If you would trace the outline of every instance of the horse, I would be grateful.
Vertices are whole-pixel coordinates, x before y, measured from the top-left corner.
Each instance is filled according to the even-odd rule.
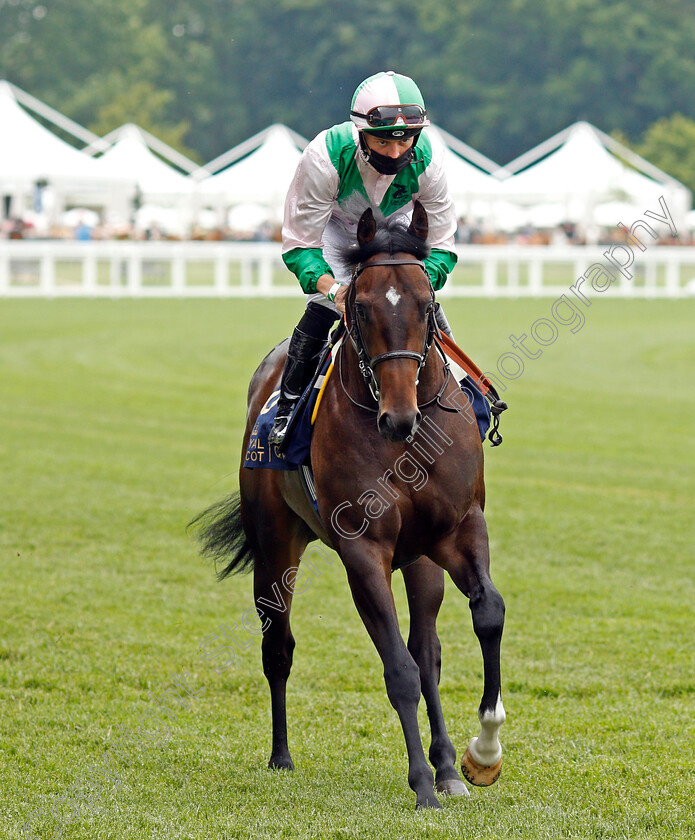
[[[480,734],[472,739],[460,764],[464,777],[473,785],[491,785],[500,774],[502,755],[498,732],[506,717],[501,697],[500,652],[505,603],[491,580],[487,529],[484,515],[485,493],[482,446],[477,427],[457,405],[462,392],[440,353],[430,351],[436,331],[434,291],[422,260],[428,255],[426,210],[416,200],[410,224],[376,219],[368,207],[357,224],[357,243],[344,256],[353,270],[345,308],[345,335],[315,421],[310,454],[319,513],[307,498],[298,471],[240,468],[239,490],[196,517],[202,552],[227,562],[219,577],[253,568],[255,604],[262,624],[262,660],[271,695],[272,745],[269,768],[294,769],[287,739],[286,691],[295,645],[290,626],[291,590],[283,601],[275,596],[280,585],[290,590],[306,545],[318,539],[338,553],[346,570],[354,603],[383,663],[386,693],[400,719],[408,754],[408,782],[416,796],[416,808],[441,808],[437,794],[468,795],[456,766],[456,751],[445,726],[439,694],[441,651],[435,623],[444,594],[444,571],[469,601],[474,631],[481,647],[484,669],[483,693],[479,708]],[[279,385],[287,343],[269,352],[250,381],[242,460],[258,414]],[[402,569],[410,612],[408,645],[400,634],[391,587],[392,571]],[[424,753],[416,714],[421,694],[425,701],[431,729],[429,765]]]

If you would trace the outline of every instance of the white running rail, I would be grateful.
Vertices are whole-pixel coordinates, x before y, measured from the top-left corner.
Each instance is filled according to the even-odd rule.
[[[93,241],[84,242],[53,240],[0,240],[0,297],[290,297],[302,294],[296,281],[283,264],[278,243]],[[459,263],[440,295],[444,297],[555,297],[567,291],[592,264],[606,263],[606,247],[572,246],[472,245],[458,247]],[[644,252],[635,251],[635,262],[628,270],[633,276],[631,280],[614,270],[618,278],[603,294],[607,296],[681,298],[695,295],[695,247],[653,246]],[[585,281],[581,291],[586,293],[591,285]]]

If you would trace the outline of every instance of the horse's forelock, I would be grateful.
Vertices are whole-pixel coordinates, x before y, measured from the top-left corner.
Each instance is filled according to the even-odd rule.
[[[380,216],[377,219],[377,230],[373,240],[363,245],[356,244],[346,247],[341,251],[340,256],[346,266],[351,268],[367,260],[377,254],[384,253],[391,255],[398,253],[407,253],[420,260],[426,259],[430,252],[430,248],[427,243],[419,238],[409,231],[407,220],[403,217],[386,219]]]

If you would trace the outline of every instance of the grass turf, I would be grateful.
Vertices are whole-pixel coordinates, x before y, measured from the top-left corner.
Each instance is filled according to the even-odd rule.
[[[250,577],[217,583],[184,531],[195,512],[235,487],[247,381],[261,356],[294,326],[302,301],[3,301],[0,310],[0,414],[2,619],[0,626],[0,773],[5,811],[0,837],[107,838],[680,838],[695,834],[693,767],[693,453],[695,302],[594,300],[578,333],[565,329],[503,394],[512,405],[503,422],[504,446],[485,453],[494,580],[508,603],[503,647],[503,687],[508,720],[502,731],[505,765],[497,785],[445,803],[443,812],[414,813],[400,726],[387,700],[377,656],[353,608],[341,566],[325,562],[294,604],[295,664],[289,687],[290,744],[297,768],[293,774],[266,771],[270,737],[269,701],[257,644],[238,654],[234,665],[220,675],[197,655],[199,644],[223,622],[231,626],[251,604]],[[442,698],[449,729],[459,752],[477,731],[476,710],[482,687],[481,662],[465,599],[449,586],[439,622],[443,648]],[[446,312],[462,345],[487,370],[537,318],[549,316],[550,301],[449,301]],[[161,697],[174,673],[184,673],[191,689],[202,690],[159,737],[162,744],[140,751],[127,737],[149,705],[148,691]],[[402,579],[393,578],[404,630],[408,626]],[[105,775],[105,751],[121,738],[121,756],[111,751],[113,777]],[[421,727],[427,745],[426,716],[421,704]]]

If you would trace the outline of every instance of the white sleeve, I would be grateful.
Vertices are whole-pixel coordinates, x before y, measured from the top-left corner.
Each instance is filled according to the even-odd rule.
[[[339,181],[339,176],[328,155],[324,130],[304,150],[286,197],[282,235],[282,247],[283,253],[299,248],[321,248],[323,233],[335,207]]]
[[[433,157],[431,162],[420,178],[420,193],[415,197],[420,201],[427,212],[429,223],[429,232],[428,241],[430,247],[453,251],[455,241],[454,237],[457,226],[457,218],[454,204],[450,196],[444,168],[444,151],[439,143],[432,142]]]

